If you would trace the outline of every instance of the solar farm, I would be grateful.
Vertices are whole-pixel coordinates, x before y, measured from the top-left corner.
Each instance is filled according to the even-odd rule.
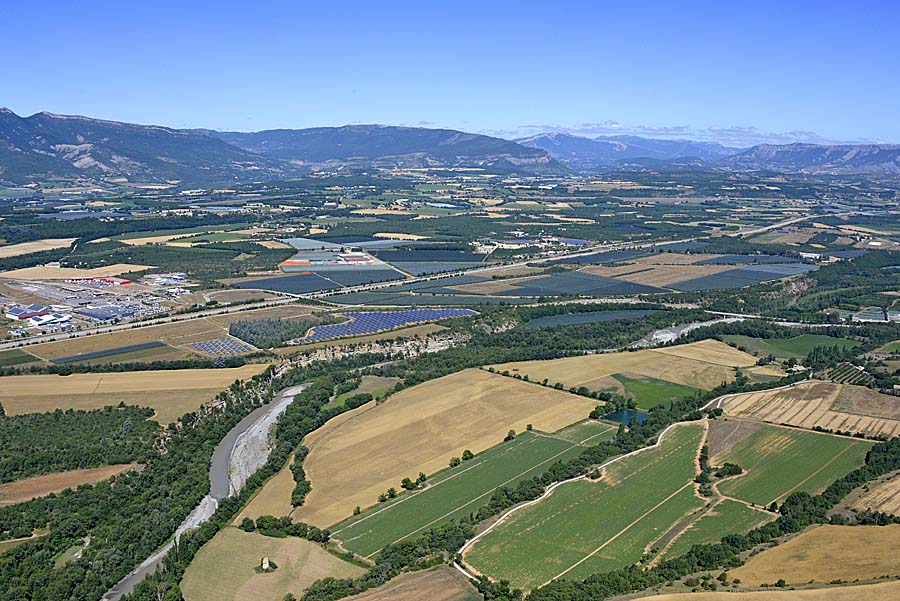
[[[469,309],[449,308],[440,309],[416,309],[396,311],[372,312],[344,312],[349,320],[343,323],[312,328],[305,338],[293,340],[292,344],[301,344],[324,341],[344,337],[371,334],[406,326],[456,317],[462,317],[476,315],[475,311]]]
[[[247,352],[254,351],[253,347],[243,341],[232,338],[221,338],[195,342],[190,345],[198,351],[211,355],[220,356],[227,356],[236,355]]]

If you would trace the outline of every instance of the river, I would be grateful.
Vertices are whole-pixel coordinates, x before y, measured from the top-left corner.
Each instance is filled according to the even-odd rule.
[[[155,572],[180,536],[189,531],[197,528],[211,518],[218,506],[218,501],[236,494],[251,475],[267,462],[270,451],[270,434],[279,416],[284,412],[294,399],[307,384],[284,389],[273,401],[255,409],[234,426],[215,448],[210,462],[210,491],[177,529],[173,539],[145,560],[124,578],[106,592],[100,601],[117,601],[134,590],[135,586],[147,576]]]

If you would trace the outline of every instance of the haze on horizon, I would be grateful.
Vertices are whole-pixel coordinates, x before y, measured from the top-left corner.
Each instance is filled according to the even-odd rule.
[[[10,2],[0,23],[0,34],[13,58],[5,63],[1,103],[21,115],[44,111],[175,127],[246,131],[366,123],[455,128],[512,138],[548,130],[592,136],[622,133],[656,137],[714,140],[736,147],[762,143],[857,141],[900,142],[900,82],[893,76],[897,54],[893,37],[900,20],[900,7],[891,3],[864,2],[852,8],[841,2],[758,2],[744,7],[707,2],[674,5],[657,1],[636,5],[575,2],[544,4],[458,2],[445,6],[401,2],[388,7],[356,2],[333,6],[276,2],[245,4],[226,0],[210,8],[166,1],[138,6],[108,2],[73,4],[54,0],[43,3]]]

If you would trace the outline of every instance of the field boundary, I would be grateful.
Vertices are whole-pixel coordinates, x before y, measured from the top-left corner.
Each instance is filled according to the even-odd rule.
[[[515,512],[538,503],[548,497],[557,488],[565,484],[580,480],[586,479],[587,475],[580,475],[569,479],[560,481],[550,485],[540,497],[511,508],[504,513],[494,522],[483,531],[477,534],[462,546],[456,554],[461,557],[476,542],[490,532],[497,526],[505,521]],[[626,454],[615,457],[598,466],[597,469],[603,469],[626,458],[632,457],[645,451],[656,448],[660,445],[665,435],[674,427],[694,423],[688,421],[669,424],[658,436],[656,442],[652,445],[646,446]],[[472,574],[455,559],[452,565],[469,579],[477,580],[477,576]]]

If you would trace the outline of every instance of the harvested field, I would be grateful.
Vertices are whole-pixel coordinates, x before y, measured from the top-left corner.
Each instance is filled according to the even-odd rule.
[[[875,483],[870,483],[867,491],[863,491],[861,495],[853,501],[851,507],[862,511],[869,510],[878,511],[895,515],[900,514],[900,474],[896,474],[892,477]]]
[[[835,480],[863,464],[865,455],[872,443],[866,441],[783,427],[763,425],[758,429],[732,444],[725,450],[710,458],[711,465],[722,465],[726,462],[736,463],[746,471],[741,476],[724,481],[718,485],[719,491],[724,495],[748,502],[767,506],[774,501],[781,501],[792,492],[801,491],[818,494]]]
[[[269,249],[289,249],[293,248],[288,244],[277,240],[261,240],[255,242],[259,245]]]
[[[56,267],[58,268],[40,266],[0,272],[0,278],[35,280],[60,280],[78,278],[114,277],[126,273],[139,272],[154,268],[153,266],[126,264],[114,264],[107,266],[89,269],[81,269]]]
[[[268,366],[264,364],[252,364],[236,368],[72,374],[67,376],[53,375],[27,375],[0,377],[0,400],[8,415],[48,412],[57,409],[94,409],[123,402],[130,405],[152,407],[156,413],[152,419],[162,424],[167,424],[180,418],[185,412],[194,410],[238,379],[246,379],[265,370]]]
[[[24,479],[0,485],[0,506],[13,504],[59,492],[67,488],[74,488],[82,484],[90,484],[105,480],[135,467],[135,464],[120,464],[89,469],[75,470]]]
[[[465,552],[466,561],[482,573],[498,579],[509,579],[514,586],[531,589],[555,578],[581,579],[592,573],[626,567],[638,561],[647,547],[686,515],[703,506],[703,501],[696,496],[692,480],[696,472],[695,459],[703,437],[703,425],[694,423],[679,425],[668,431],[659,446],[626,458],[605,468],[602,478],[596,481],[580,480],[560,485],[548,496],[511,514]]]
[[[78,238],[62,238],[60,239],[46,239],[10,245],[0,245],[0,259],[24,255],[44,251],[68,247]]]
[[[602,390],[610,384],[603,380],[615,374],[625,372],[692,387],[709,389],[734,378],[734,367],[746,367],[756,364],[756,358],[715,340],[705,340],[700,342],[652,350],[590,355],[540,361],[529,361],[496,365],[495,370],[527,374],[532,381],[541,381],[546,378],[551,383],[561,382],[565,387],[584,386],[593,390]]]
[[[365,592],[352,597],[353,601],[480,601],[482,597],[474,588],[465,577],[456,570],[446,566],[439,566],[431,569],[402,574],[380,587]]]
[[[738,419],[718,419],[711,420],[707,438],[707,442],[710,456],[714,457],[718,455],[764,426],[757,422]]]
[[[235,526],[247,516],[254,520],[264,515],[273,515],[279,517],[289,515],[294,509],[291,503],[291,497],[295,484],[290,466],[293,462],[293,455],[286,464],[275,476],[269,479],[255,494],[234,521]]]
[[[624,266],[612,267],[595,266],[584,268],[581,271],[600,276],[612,277],[633,283],[659,287],[663,287],[689,280],[717,274],[732,268],[727,265],[689,265],[685,264],[669,265],[629,264]]]
[[[654,601],[896,601],[900,596],[900,582],[892,581],[882,583],[863,585],[858,585],[801,590],[783,590],[740,592],[707,592],[666,594],[653,596]]]
[[[340,422],[332,421],[313,435],[307,443],[310,453],[303,465],[313,488],[304,505],[294,512],[294,518],[325,528],[349,516],[355,506],[367,507],[375,503],[378,496],[390,487],[399,487],[400,479],[421,473],[432,474],[446,467],[451,457],[460,456],[465,448],[477,453],[499,444],[510,428],[522,433],[530,422],[537,430],[554,431],[585,418],[597,403],[588,399],[475,369],[468,369],[401,391],[373,409],[368,405],[354,411],[355,417]]]
[[[799,585],[811,582],[826,583],[836,580],[850,581],[871,579],[883,576],[900,574],[900,525],[878,526],[842,526],[822,525],[799,535],[775,547],[753,556],[742,566],[730,572],[730,576],[741,579],[742,583],[754,586],[773,583],[782,577],[788,584]]]
[[[819,427],[834,431],[893,436],[900,434],[900,397],[885,395],[864,387],[824,382],[801,382],[789,388],[779,390],[750,393],[730,397],[723,402],[722,407],[727,415],[756,419],[772,423],[787,424],[809,429]]]
[[[198,551],[183,577],[181,588],[186,601],[276,601],[289,592],[299,598],[307,587],[315,581],[326,577],[345,578],[361,575],[365,570],[331,555],[317,544],[296,537],[274,538],[255,533],[247,533],[232,527],[226,527]],[[264,556],[279,567],[269,574],[258,573],[254,570]]]

